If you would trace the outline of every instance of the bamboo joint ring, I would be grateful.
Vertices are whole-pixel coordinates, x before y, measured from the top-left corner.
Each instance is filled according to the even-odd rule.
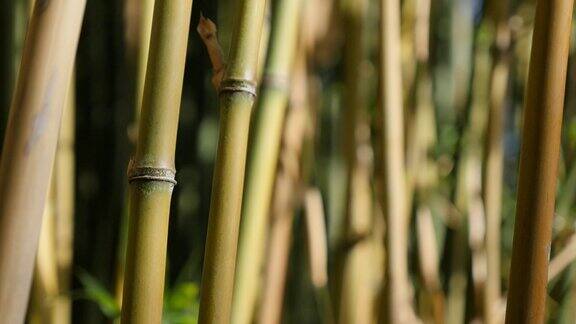
[[[142,166],[136,167],[130,166],[128,173],[128,182],[131,183],[135,181],[156,181],[167,182],[176,185],[177,183],[175,179],[175,171],[171,169],[167,168],[163,168]]]
[[[227,92],[244,92],[249,94],[255,97],[256,95],[256,83],[252,81],[239,79],[226,79],[221,82],[219,91],[220,93]]]

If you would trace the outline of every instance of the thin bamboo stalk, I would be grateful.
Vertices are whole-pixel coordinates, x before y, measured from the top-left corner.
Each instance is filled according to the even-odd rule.
[[[483,196],[486,218],[486,238],[487,276],[484,297],[484,321],[488,324],[497,323],[499,302],[501,297],[501,260],[500,252],[501,248],[500,239],[501,233],[500,229],[502,218],[501,212],[502,198],[504,152],[503,139],[505,108],[505,102],[508,87],[509,65],[508,53],[510,40],[510,31],[508,25],[508,0],[492,0],[491,4],[491,19],[493,38],[493,46],[491,80],[489,99],[488,126],[486,136],[486,144],[484,162],[483,187]]]
[[[275,3],[269,53],[263,77],[260,96],[251,131],[251,145],[249,152],[244,199],[242,205],[241,222],[232,315],[232,323],[249,324],[252,320],[260,285],[259,284],[265,251],[269,212],[271,203],[286,108],[288,104],[289,88],[297,44],[297,38],[300,25],[301,0],[282,0]]]
[[[128,134],[132,144],[135,144],[137,137],[140,112],[142,105],[149,51],[155,0],[136,0],[138,3],[131,3],[137,8],[139,19],[134,19],[137,21],[136,34],[136,54],[132,55],[136,58],[137,64],[136,68],[135,95],[135,102],[133,119],[132,123],[128,128]],[[130,203],[126,198],[126,204],[122,213],[120,224],[120,229],[116,270],[115,296],[120,306],[122,305],[124,278],[125,280],[127,238],[129,219],[129,213],[128,211]]]
[[[39,240],[38,255],[37,253],[31,296],[31,305],[29,313],[29,319],[32,324],[45,324],[57,323],[56,305],[58,294],[58,273],[56,257],[55,235],[55,222],[53,186],[52,187],[50,197],[47,202],[44,212],[41,232]]]
[[[192,0],[180,1],[157,0],[155,4],[145,85],[143,96],[138,139],[135,155],[129,166],[130,198],[130,213],[125,281],[123,296],[122,323],[160,323],[162,315],[168,224],[171,196],[175,181],[174,159],[181,97],[192,4]]]
[[[386,254],[385,286],[383,314],[381,321],[389,323],[408,323],[411,319],[411,288],[408,276],[408,231],[409,221],[406,209],[406,184],[404,162],[404,125],[401,72],[400,43],[400,4],[398,0],[380,0],[381,20],[380,35],[381,39],[380,58],[380,78],[379,93],[382,136],[382,168],[379,172],[382,179],[382,191],[381,202],[386,220],[386,236],[385,240]]]
[[[32,276],[34,257],[36,253],[42,215],[48,189],[50,172],[54,161],[61,116],[72,70],[86,1],[70,0],[37,1],[29,24],[19,76],[11,107],[0,168],[0,312],[2,316],[1,323],[21,323],[24,319]]]
[[[265,271],[265,276],[259,311],[256,321],[261,324],[274,324],[281,323],[285,287],[290,251],[295,210],[299,187],[303,181],[303,152],[305,141],[311,138],[308,93],[308,80],[306,58],[304,46],[300,46],[297,55],[289,109],[287,113],[286,120],[282,135],[282,145],[270,213],[271,217],[270,224],[270,231]]]
[[[56,260],[58,272],[58,296],[56,310],[56,323],[61,324],[71,323],[72,302],[71,297],[73,250],[75,183],[75,155],[74,151],[75,133],[75,78],[73,74],[70,82],[65,106],[63,113],[53,173],[54,199]]]
[[[510,273],[510,282],[506,313],[506,323],[544,323],[548,264],[555,199],[561,128],[573,6],[573,0],[539,0],[537,4],[528,81],[526,92],[519,175],[516,219],[514,231],[513,249]]]
[[[219,140],[214,172],[211,202],[201,289],[199,323],[229,323],[231,316],[236,256],[243,190],[248,134],[252,109],[255,97],[260,41],[265,9],[266,0],[244,0],[238,4],[236,28],[234,30],[228,63],[219,89],[221,121]]]

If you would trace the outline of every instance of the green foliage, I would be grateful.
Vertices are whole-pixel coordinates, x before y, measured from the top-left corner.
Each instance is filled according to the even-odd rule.
[[[77,275],[83,286],[81,296],[96,303],[104,314],[109,318],[117,318],[120,314],[120,308],[114,296],[108,291],[104,285],[86,271],[84,270],[80,270]]]
[[[199,302],[199,288],[197,284],[193,282],[185,282],[177,285],[170,291],[166,292],[164,305],[163,324],[195,324],[198,322]]]

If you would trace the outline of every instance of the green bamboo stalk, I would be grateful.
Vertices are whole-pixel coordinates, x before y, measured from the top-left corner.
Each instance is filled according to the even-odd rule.
[[[262,81],[261,92],[251,131],[251,143],[247,164],[245,192],[242,208],[236,274],[232,312],[232,323],[247,324],[252,321],[259,290],[260,275],[265,251],[269,212],[277,166],[286,109],[288,103],[289,89],[296,50],[302,0],[280,0],[275,3],[269,53]]]
[[[42,216],[49,184],[49,179],[55,156],[61,116],[72,70],[86,1],[70,0],[37,1],[29,25],[18,79],[12,102],[0,168],[0,311],[3,323],[20,323],[24,320],[32,276],[34,257],[36,253]]]
[[[192,4],[192,0],[179,1],[159,0],[155,2],[150,46],[142,104],[138,138],[135,155],[129,166],[130,198],[130,213],[125,281],[123,296],[122,323],[160,323],[162,315],[168,224],[171,196],[175,181],[174,158],[185,63]]]
[[[138,39],[135,57],[137,62],[136,73],[135,97],[134,118],[128,129],[128,134],[134,145],[138,134],[137,126],[139,121],[145,83],[147,66],[152,28],[152,24],[155,0],[136,0],[138,3],[137,7],[139,12],[139,16],[136,37]],[[115,296],[120,306],[122,305],[124,279],[125,277],[125,266],[129,218],[129,208],[130,202],[126,198],[126,204],[121,216],[118,249],[115,284]]]
[[[573,6],[573,0],[538,0],[537,4],[528,82],[526,91],[518,188],[516,220],[515,224],[508,299],[506,314],[506,323],[543,323],[545,318],[545,309],[548,261],[550,249],[559,156],[561,128]]]
[[[408,276],[408,232],[409,220],[406,208],[406,185],[404,161],[404,126],[400,48],[400,0],[380,0],[381,19],[380,34],[381,39],[380,56],[380,83],[379,88],[380,120],[382,132],[382,167],[379,171],[382,182],[381,204],[386,221],[386,235],[385,244],[386,250],[385,289],[382,321],[388,323],[406,323],[412,320],[411,308],[412,290]]]
[[[212,193],[205,254],[201,292],[199,323],[229,323],[231,315],[235,267],[243,188],[248,136],[251,114],[256,92],[256,77],[258,66],[258,55],[266,0],[244,0],[238,4],[238,14],[231,45],[228,63],[219,89],[220,101],[221,125],[213,181]]]
[[[488,120],[484,161],[483,188],[483,196],[486,218],[486,242],[487,276],[484,297],[483,316],[486,324],[498,323],[498,307],[501,296],[501,258],[500,254],[501,246],[500,242],[502,215],[501,215],[504,160],[503,134],[505,110],[505,100],[507,96],[509,69],[509,62],[508,55],[510,39],[510,31],[508,25],[508,0],[492,0],[490,4],[491,31],[493,35],[493,45],[492,64]]]

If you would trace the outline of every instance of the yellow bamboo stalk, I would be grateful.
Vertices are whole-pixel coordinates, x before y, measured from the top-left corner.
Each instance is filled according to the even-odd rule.
[[[483,195],[486,217],[486,239],[487,274],[484,298],[484,319],[486,324],[497,324],[499,316],[498,308],[501,297],[501,258],[500,254],[501,246],[500,242],[501,230],[500,231],[502,217],[501,213],[504,152],[503,140],[505,108],[505,101],[508,87],[509,65],[508,55],[510,39],[510,31],[508,25],[508,1],[502,0],[495,0],[490,2],[491,8],[490,17],[494,36],[493,45],[492,64],[488,120],[483,179]]]
[[[2,316],[0,323],[21,323],[24,318],[32,276],[34,257],[36,253],[42,216],[49,184],[49,177],[54,161],[61,116],[72,70],[85,4],[84,0],[54,0],[52,1],[37,1],[29,24],[22,61],[16,88],[13,98],[0,167],[0,312]]]
[[[379,93],[382,136],[382,168],[379,172],[382,179],[382,193],[380,198],[386,220],[386,236],[385,240],[386,254],[385,288],[383,314],[381,321],[389,323],[407,323],[413,320],[411,308],[412,290],[408,276],[408,232],[409,220],[406,208],[406,185],[404,161],[404,126],[400,47],[400,4],[398,0],[380,0],[381,19],[380,34],[381,38],[380,59],[380,78]]]

